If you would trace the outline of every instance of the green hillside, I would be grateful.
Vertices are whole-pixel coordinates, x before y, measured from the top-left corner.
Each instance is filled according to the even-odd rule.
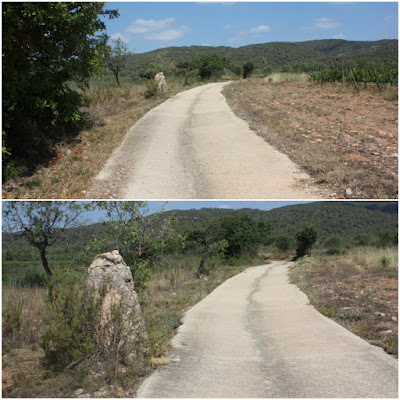
[[[273,228],[272,234],[277,236],[283,234],[293,235],[306,224],[312,224],[318,231],[320,237],[329,236],[335,234],[350,237],[360,234],[373,235],[380,231],[397,229],[397,202],[315,202],[313,203],[287,206],[267,211],[252,209],[243,209],[236,211],[224,209],[208,209],[176,211],[176,216],[180,222],[175,229],[182,231],[188,231],[196,229],[202,229],[222,216],[230,212],[245,213],[255,219],[270,222]]]
[[[313,225],[318,231],[320,238],[335,234],[347,237],[351,237],[358,234],[374,235],[381,231],[397,229],[397,202],[330,202],[314,202],[305,204],[291,205],[267,211],[255,209],[244,209],[236,210],[209,208],[186,210],[169,211],[164,214],[167,219],[174,214],[177,220],[174,227],[176,231],[182,234],[189,231],[204,229],[223,216],[231,212],[246,214],[255,219],[269,222],[273,227],[272,236],[277,236],[283,234],[293,235],[306,224]],[[100,237],[106,233],[102,224],[94,224],[68,230],[65,237],[49,249],[49,254],[65,260],[77,257],[94,237]],[[3,255],[14,260],[40,260],[36,250],[28,245],[25,239],[14,235],[3,234]]]
[[[147,69],[157,55],[163,53],[166,59],[173,62],[190,61],[205,53],[214,53],[226,58],[234,65],[240,65],[249,60],[253,61],[259,72],[267,71],[272,69],[279,70],[285,70],[292,69],[302,71],[309,71],[317,66],[332,67],[337,67],[343,64],[350,65],[370,63],[376,67],[383,66],[397,68],[398,48],[398,40],[364,41],[349,41],[338,39],[327,39],[302,42],[277,42],[249,45],[236,48],[221,46],[217,47],[203,46],[170,47],[140,54],[133,54],[129,56],[128,68],[125,73],[134,76],[139,76],[140,72]]]

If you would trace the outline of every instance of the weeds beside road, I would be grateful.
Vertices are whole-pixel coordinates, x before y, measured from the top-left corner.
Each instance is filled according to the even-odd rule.
[[[54,150],[55,156],[30,176],[26,177],[17,176],[8,178],[3,185],[3,198],[11,199],[15,198],[34,199],[70,199],[85,198],[85,192],[91,179],[99,172],[114,149],[119,145],[130,128],[144,115],[151,109],[166,100],[154,97],[146,98],[145,94],[146,86],[141,84],[124,83],[119,87],[100,83],[92,85],[84,94],[85,106],[81,109],[92,126],[80,132],[76,138],[58,144]],[[170,81],[169,86],[169,95],[172,96],[191,87],[184,87],[182,83],[177,81]]]
[[[252,129],[269,143],[290,157],[299,167],[304,169],[324,191],[330,193],[330,198],[397,198],[398,184],[398,99],[387,99],[374,88],[358,92],[348,87],[328,85],[320,86],[307,81],[301,74],[297,81],[293,76],[290,80],[282,81],[275,77],[263,79],[257,78],[234,83],[226,87],[224,91],[228,103],[237,115],[247,121]]]
[[[162,264],[156,266],[153,276],[146,289],[139,296],[148,334],[148,359],[138,359],[137,364],[126,371],[115,376],[97,377],[88,374],[88,370],[83,367],[72,370],[55,371],[45,363],[44,352],[41,346],[41,335],[51,321],[50,313],[44,301],[47,290],[43,287],[22,287],[14,284],[3,286],[2,297],[3,332],[2,339],[2,391],[3,397],[76,397],[75,393],[77,389],[82,389],[84,394],[94,397],[133,397],[137,387],[143,378],[153,371],[155,366],[168,362],[167,352],[170,340],[179,326],[184,312],[194,305],[227,279],[239,273],[249,266],[262,263],[260,257],[244,256],[228,265],[223,263],[217,258],[208,260],[208,273],[197,279],[194,272],[198,266],[201,257],[187,255],[179,258],[173,257],[164,259]]]
[[[290,271],[291,281],[299,286],[319,312],[335,321],[370,343],[381,347],[390,354],[397,357],[398,351],[398,248],[378,249],[374,247],[362,247],[349,250],[340,255],[318,255],[298,261]]]

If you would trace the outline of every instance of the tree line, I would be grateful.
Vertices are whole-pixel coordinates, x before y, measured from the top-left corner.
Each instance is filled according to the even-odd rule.
[[[151,277],[151,268],[153,261],[165,251],[183,253],[197,253],[201,256],[199,265],[194,273],[199,277],[206,271],[206,259],[213,254],[218,254],[228,260],[240,256],[244,253],[256,254],[260,245],[265,244],[271,233],[272,225],[264,221],[257,221],[246,214],[228,213],[203,229],[191,230],[179,235],[173,228],[173,216],[164,219],[163,213],[148,214],[147,204],[143,202],[127,201],[93,202],[82,205],[75,202],[41,202],[32,201],[28,202],[5,202],[3,213],[5,228],[15,235],[25,237],[28,243],[38,251],[48,281],[53,281],[53,271],[48,259],[48,249],[58,241],[62,241],[67,230],[82,224],[85,213],[95,209],[102,210],[106,215],[103,224],[105,234],[92,240],[89,246],[91,253],[118,250],[130,267],[136,286],[140,291]],[[296,234],[297,245],[296,250],[297,258],[310,254],[312,246],[317,238],[317,232],[314,227],[306,226]]]

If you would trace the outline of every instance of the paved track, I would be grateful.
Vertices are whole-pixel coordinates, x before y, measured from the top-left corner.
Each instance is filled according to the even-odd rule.
[[[265,143],[263,139],[250,130],[246,122],[234,115],[221,92],[225,83],[213,83],[182,92],[149,112],[131,129],[121,144],[111,155],[105,166],[89,188],[87,198],[168,199],[263,199],[314,198],[319,197],[315,188],[312,187],[308,176],[298,170],[288,158]]]
[[[287,272],[290,262],[274,262],[268,265],[249,268],[226,282],[186,313],[183,323],[173,341],[172,362],[162,367],[144,381],[138,392],[138,397],[180,398],[263,397],[299,398],[332,397],[346,398],[353,397],[398,397],[398,362],[379,348],[369,344],[319,313],[308,302],[307,297],[295,286],[288,283]]]

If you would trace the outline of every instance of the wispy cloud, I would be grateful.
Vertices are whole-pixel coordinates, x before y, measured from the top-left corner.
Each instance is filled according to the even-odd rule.
[[[184,36],[189,30],[190,29],[186,26],[182,26],[177,29],[171,29],[163,30],[159,32],[154,32],[150,34],[144,36],[144,39],[148,40],[167,41],[172,41],[180,38]]]
[[[390,16],[386,16],[384,19],[385,23],[387,24],[391,24],[396,21],[396,16],[394,15],[388,15]]]
[[[234,208],[230,205],[226,204],[221,204],[223,205],[218,206],[218,209],[232,209]]]
[[[248,30],[239,32],[237,35],[227,40],[231,43],[239,42],[244,40],[248,38],[255,38],[260,37],[263,33],[270,32],[271,30],[270,26],[265,25],[261,25],[256,27],[251,28]]]
[[[262,25],[254,28],[252,28],[250,29],[249,34],[255,34],[260,33],[272,31],[271,30],[270,26]]]
[[[125,31],[129,33],[135,33],[135,34],[151,32],[158,32],[166,29],[171,26],[175,20],[174,18],[167,18],[162,20],[155,20],[151,19],[147,20],[143,19],[138,19],[133,22]]]
[[[118,32],[117,32],[113,34],[109,37],[113,40],[116,40],[120,38],[123,42],[127,43],[129,42],[129,38],[125,34]]]
[[[225,30],[237,29],[241,27],[240,26],[239,24],[226,24],[228,25],[224,25],[223,28]]]
[[[346,39],[347,37],[347,36],[341,33],[339,34],[333,35],[333,37],[331,38],[336,39]]]
[[[186,33],[190,31],[189,27],[184,25],[174,28],[175,18],[171,17],[159,20],[153,19],[137,19],[131,23],[129,27],[125,29],[123,33],[119,33],[117,37],[121,37],[124,41],[128,42],[134,37],[141,36],[144,40],[155,41],[173,41],[183,37]],[[117,34],[112,35],[116,36]]]
[[[342,23],[333,19],[326,17],[322,17],[314,20],[314,23],[310,26],[303,27],[303,29],[309,30],[332,29],[342,26]]]

